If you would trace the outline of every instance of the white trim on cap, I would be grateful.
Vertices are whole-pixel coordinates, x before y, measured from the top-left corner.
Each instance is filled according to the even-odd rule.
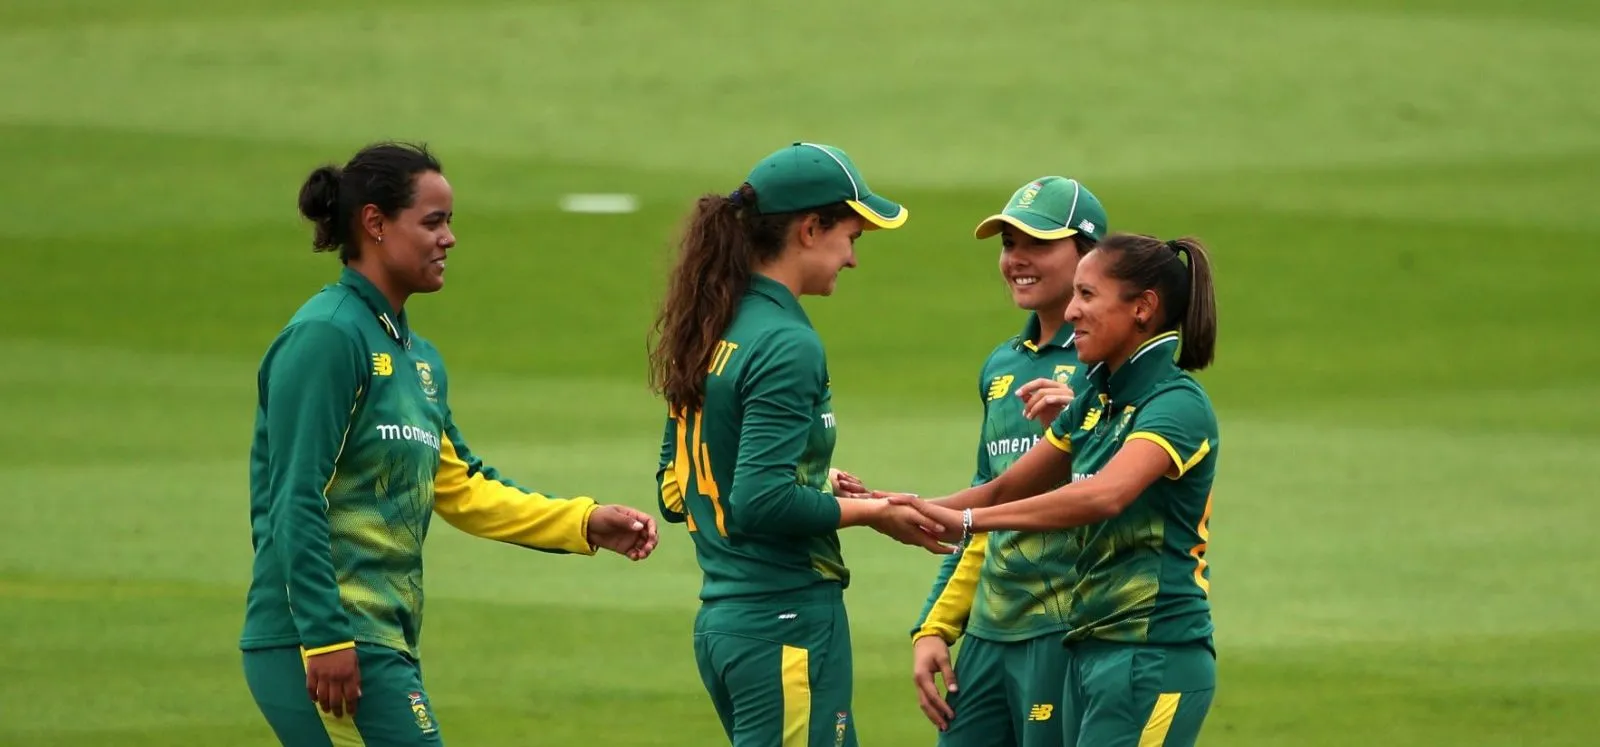
[[[1068,179],[1074,185],[1074,197],[1070,207],[1068,216],[1063,225],[1069,228],[1073,226],[1073,220],[1075,216],[1076,205],[1080,196],[1081,186],[1076,179]]]
[[[851,175],[850,170],[839,158],[826,148],[816,144],[806,142],[802,142],[801,145],[815,148],[822,152],[839,165],[842,170],[851,183],[854,195],[854,199],[858,201],[861,199],[859,186]]]

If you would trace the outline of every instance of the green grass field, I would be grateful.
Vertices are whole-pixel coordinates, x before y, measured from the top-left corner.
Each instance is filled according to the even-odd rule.
[[[839,463],[881,487],[939,494],[966,484],[977,425],[976,374],[985,352],[1022,325],[995,272],[996,246],[971,240],[971,228],[1028,178],[1055,172],[1084,178],[1107,205],[1114,229],[1203,236],[1217,262],[1222,330],[1217,366],[1201,375],[1218,405],[1224,435],[1211,550],[1221,678],[1203,745],[1593,745],[1589,708],[1600,693],[1600,558],[1594,552],[1600,436],[1600,346],[1590,321],[1599,292],[1600,4],[1575,0],[1178,0],[1089,3],[819,0],[812,5],[696,2],[419,2],[10,0],[0,5],[0,234],[10,266],[0,305],[0,498],[6,506],[0,569],[0,745],[272,745],[243,684],[236,645],[250,563],[245,470],[258,355],[299,301],[337,273],[332,257],[312,254],[293,199],[306,172],[380,137],[428,140],[456,188],[458,237],[445,292],[411,302],[412,321],[450,360],[455,410],[474,448],[522,483],[655,509],[652,485],[661,410],[644,386],[644,340],[679,217],[700,191],[730,191],[758,157],[797,138],[837,143],[913,215],[905,230],[867,237],[835,297],[807,302],[829,350],[840,429]],[[429,545],[425,674],[448,744],[718,745],[722,734],[693,667],[689,634],[699,580],[686,535],[669,526],[653,559],[555,557],[475,540],[438,521]],[[938,559],[855,529],[846,534],[862,742],[871,746],[933,744],[912,692],[907,635]],[[638,194],[643,209],[627,216],[563,214],[559,196],[588,190]]]

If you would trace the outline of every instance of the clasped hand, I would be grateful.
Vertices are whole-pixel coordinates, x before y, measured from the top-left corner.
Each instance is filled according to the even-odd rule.
[[[959,543],[963,538],[963,519],[962,512],[922,499],[917,494],[874,490],[871,497],[885,500],[892,507],[885,512],[883,522],[891,527],[894,531],[879,530],[900,541],[925,547],[936,553],[945,554],[956,551],[948,543]],[[936,548],[923,541],[908,541],[902,537],[912,530],[923,537],[935,540]]]

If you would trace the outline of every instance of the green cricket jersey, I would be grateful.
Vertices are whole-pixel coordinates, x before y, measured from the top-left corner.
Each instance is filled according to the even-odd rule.
[[[241,641],[243,650],[298,645],[315,654],[354,646],[356,641],[386,646],[418,656],[423,606],[422,546],[435,511],[454,526],[475,535],[551,552],[593,554],[587,539],[587,520],[596,503],[587,497],[553,499],[522,489],[485,465],[468,448],[454,422],[448,402],[449,379],[437,348],[410,332],[404,312],[395,314],[382,294],[362,275],[346,268],[337,283],[326,286],[297,311],[266,352],[258,372],[258,405],[250,465],[250,521],[255,558]]]
[[[849,573],[842,559],[837,529],[841,514],[827,477],[836,436],[828,371],[821,341],[795,296],[780,282],[755,274],[709,364],[702,409],[668,414],[656,476],[660,508],[666,521],[687,524],[703,574],[701,600],[797,591],[823,582],[848,586]]]
[[[1039,533],[996,531],[974,537],[960,554],[946,555],[912,635],[937,634],[950,643],[963,633],[992,641],[1019,641],[1068,629],[1067,614],[1074,576],[1076,530]],[[1038,378],[1056,379],[1079,389],[1082,374],[1070,325],[1063,326],[1048,343],[1036,344],[1041,332],[1037,315],[1031,315],[1023,331],[995,348],[980,369],[978,392],[984,413],[977,454],[977,466],[972,485],[979,485],[994,479],[1042,439],[1045,427],[1023,416],[1023,401],[1014,394],[1017,387]]]
[[[1114,642],[1164,644],[1199,642],[1211,646],[1213,629],[1208,597],[1210,574],[1206,559],[1212,490],[1220,444],[1216,415],[1202,386],[1173,363],[1179,335],[1173,331],[1150,339],[1112,376],[1102,363],[1089,369],[1084,389],[1051,427],[1046,439],[1071,454],[1074,482],[1097,474],[1125,442],[1142,438],[1163,447],[1173,462],[1171,470],[1114,518],[1081,528],[1077,581],[1070,604],[1068,640],[1096,639]]]

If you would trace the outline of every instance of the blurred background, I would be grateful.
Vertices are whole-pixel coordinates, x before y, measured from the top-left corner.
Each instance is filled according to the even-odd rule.
[[[339,271],[334,256],[313,254],[294,199],[307,172],[381,138],[426,141],[442,159],[456,195],[456,234],[446,291],[409,302],[412,322],[450,361],[456,416],[475,451],[523,484],[656,510],[652,482],[663,408],[645,388],[645,340],[682,216],[701,192],[730,192],[762,155],[801,138],[844,147],[875,189],[910,207],[904,230],[865,236],[834,297],[805,302],[828,348],[841,436],[836,461],[876,487],[939,494],[967,484],[979,421],[975,382],[985,353],[1024,324],[997,275],[998,244],[973,240],[971,229],[1029,179],[1052,173],[1081,178],[1107,205],[1112,229],[1202,237],[1217,264],[1221,334],[1217,364],[1199,376],[1216,400],[1223,434],[1211,546],[1220,685],[1203,745],[1594,745],[1593,702],[1600,694],[1600,565],[1594,553],[1600,437],[1600,349],[1591,314],[1599,295],[1600,5],[1584,0],[1130,0],[1113,3],[922,0],[771,2],[625,1],[0,0],[0,236],[9,265],[0,304],[0,745],[272,745],[241,678],[237,642],[250,563],[246,467],[258,357],[298,304]],[[449,744],[707,745],[724,742],[693,665],[690,634],[699,580],[686,534],[669,525],[653,559],[555,557],[475,540],[438,521],[429,544],[423,673]],[[935,733],[915,706],[908,634],[939,560],[861,529],[845,532],[862,744],[932,745]],[[563,211],[565,195],[631,194],[637,210],[603,215]]]

